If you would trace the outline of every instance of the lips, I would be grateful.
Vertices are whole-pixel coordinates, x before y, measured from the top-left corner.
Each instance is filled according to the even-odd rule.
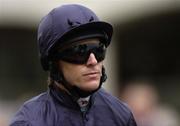
[[[99,75],[101,73],[97,71],[91,71],[93,72],[89,72],[82,75],[84,76],[88,76]]]

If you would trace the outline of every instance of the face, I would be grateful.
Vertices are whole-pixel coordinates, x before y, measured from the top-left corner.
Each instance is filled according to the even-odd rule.
[[[75,64],[60,60],[58,62],[59,68],[62,72],[66,80],[67,81],[73,86],[75,86],[83,90],[90,91],[97,89],[99,86],[101,75],[103,62],[98,62],[94,54],[95,53],[90,53],[86,63],[82,64]],[[86,39],[88,40],[79,41],[78,44],[99,44],[99,40],[97,39]]]

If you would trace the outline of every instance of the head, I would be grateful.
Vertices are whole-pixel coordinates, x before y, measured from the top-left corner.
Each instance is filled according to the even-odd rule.
[[[63,59],[63,58],[57,61],[59,71],[63,74],[64,78],[72,85],[84,90],[90,91],[94,90],[98,88],[100,83],[100,79],[102,75],[102,72],[103,60],[105,56],[105,48],[96,37],[91,39],[87,39],[76,42],[76,44],[66,47],[67,48],[63,50],[68,50],[69,52],[66,53],[70,53],[70,57],[67,56],[69,55],[65,53],[63,57],[67,59]],[[81,56],[83,58],[84,58],[82,63],[80,63]],[[83,48],[77,52],[76,51],[77,48],[81,48],[81,47]],[[75,49],[71,52],[70,51],[70,49]],[[67,57],[72,58],[68,60]],[[82,46],[87,46],[85,47]],[[92,48],[92,52],[91,50]]]
[[[50,77],[54,80],[63,85],[70,90],[74,88],[78,90],[77,92],[84,92],[81,94],[84,94],[98,90],[105,79],[105,74],[103,66],[103,61],[105,57],[106,48],[109,46],[111,40],[112,32],[112,26],[108,23],[100,21],[96,15],[89,9],[85,7],[80,5],[70,4],[71,5],[66,5],[58,7],[52,10],[49,14],[44,17],[40,23],[38,31],[38,42],[40,53],[41,62],[42,66],[45,71],[50,71]]]

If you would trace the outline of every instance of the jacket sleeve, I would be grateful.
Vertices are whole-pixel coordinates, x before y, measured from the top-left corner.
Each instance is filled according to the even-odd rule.
[[[137,126],[136,122],[133,116],[133,115],[132,113],[128,122],[128,125],[126,126]]]

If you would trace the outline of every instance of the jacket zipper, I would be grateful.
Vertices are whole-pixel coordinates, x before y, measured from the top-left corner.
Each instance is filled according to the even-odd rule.
[[[83,125],[85,126],[87,119],[86,115],[87,111],[87,107],[83,108],[80,108],[81,113],[83,121]]]

